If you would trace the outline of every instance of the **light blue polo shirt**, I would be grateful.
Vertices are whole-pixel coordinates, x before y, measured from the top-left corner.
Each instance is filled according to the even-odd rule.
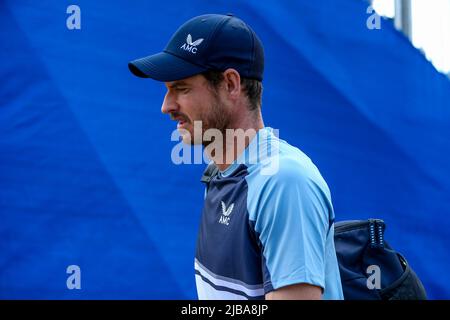
[[[343,295],[337,259],[334,244],[334,215],[329,188],[317,168],[303,152],[277,137],[271,128],[266,127],[260,130],[239,158],[228,168],[213,178],[209,183],[206,193],[197,242],[195,262],[195,273],[197,289],[199,299],[263,299],[266,293],[285,286],[300,283],[305,283],[321,287],[324,299],[343,299]]]

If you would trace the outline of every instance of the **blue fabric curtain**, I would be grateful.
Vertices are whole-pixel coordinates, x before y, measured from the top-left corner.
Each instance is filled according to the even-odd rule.
[[[196,299],[193,258],[204,189],[199,180],[204,165],[173,165],[170,152],[175,144],[169,137],[176,125],[159,111],[165,90],[163,84],[133,77],[127,69],[127,61],[161,50],[178,26],[193,16],[205,13],[234,13],[252,26],[264,43],[266,56],[263,104],[263,113],[266,125],[279,129],[280,137],[303,149],[317,164],[331,189],[337,220],[379,217],[387,222],[386,239],[404,254],[423,281],[430,298],[450,298],[450,265],[448,232],[450,225],[450,84],[393,26],[390,20],[381,20],[381,30],[366,28],[368,3],[362,0],[282,1],[174,1],[170,3],[146,1],[60,1],[2,0],[0,4],[0,298],[109,299]],[[69,30],[66,26],[67,6],[77,4],[81,10],[81,30]],[[68,290],[66,267],[77,264],[81,270],[81,290]]]

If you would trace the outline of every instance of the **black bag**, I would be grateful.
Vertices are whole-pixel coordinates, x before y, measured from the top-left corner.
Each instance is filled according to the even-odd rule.
[[[420,280],[402,255],[391,248],[384,238],[385,222],[378,219],[370,219],[363,221],[345,221],[335,223],[335,244],[344,296],[345,300],[419,300],[426,299],[426,292]],[[378,286],[374,285],[375,281],[373,276],[375,272],[379,272],[379,281]]]

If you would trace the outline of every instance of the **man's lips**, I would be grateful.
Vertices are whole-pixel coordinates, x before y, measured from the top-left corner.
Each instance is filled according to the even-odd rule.
[[[177,126],[178,129],[183,127],[186,123],[185,121],[181,120],[179,120]]]
[[[185,125],[189,122],[184,119],[178,118],[179,119],[175,119],[173,120],[178,121],[177,126],[177,128],[180,128],[185,126]]]
[[[182,116],[179,114],[171,114],[171,120],[177,121],[177,128],[179,128],[183,127],[189,123],[188,119],[187,118]]]

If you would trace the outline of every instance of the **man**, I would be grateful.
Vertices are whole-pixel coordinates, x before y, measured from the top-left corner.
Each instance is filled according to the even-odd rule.
[[[207,184],[195,260],[195,273],[198,295],[202,299],[341,299],[343,295],[334,244],[334,216],[329,189],[316,167],[303,152],[276,137],[273,129],[264,126],[261,111],[261,100],[264,57],[262,44],[253,30],[241,20],[231,15],[210,14],[196,17],[183,24],[174,34],[163,52],[129,62],[129,68],[135,75],[165,82],[167,89],[161,111],[179,123],[177,127],[185,143],[194,144],[202,143],[213,161],[206,171],[216,173],[204,180]]]

